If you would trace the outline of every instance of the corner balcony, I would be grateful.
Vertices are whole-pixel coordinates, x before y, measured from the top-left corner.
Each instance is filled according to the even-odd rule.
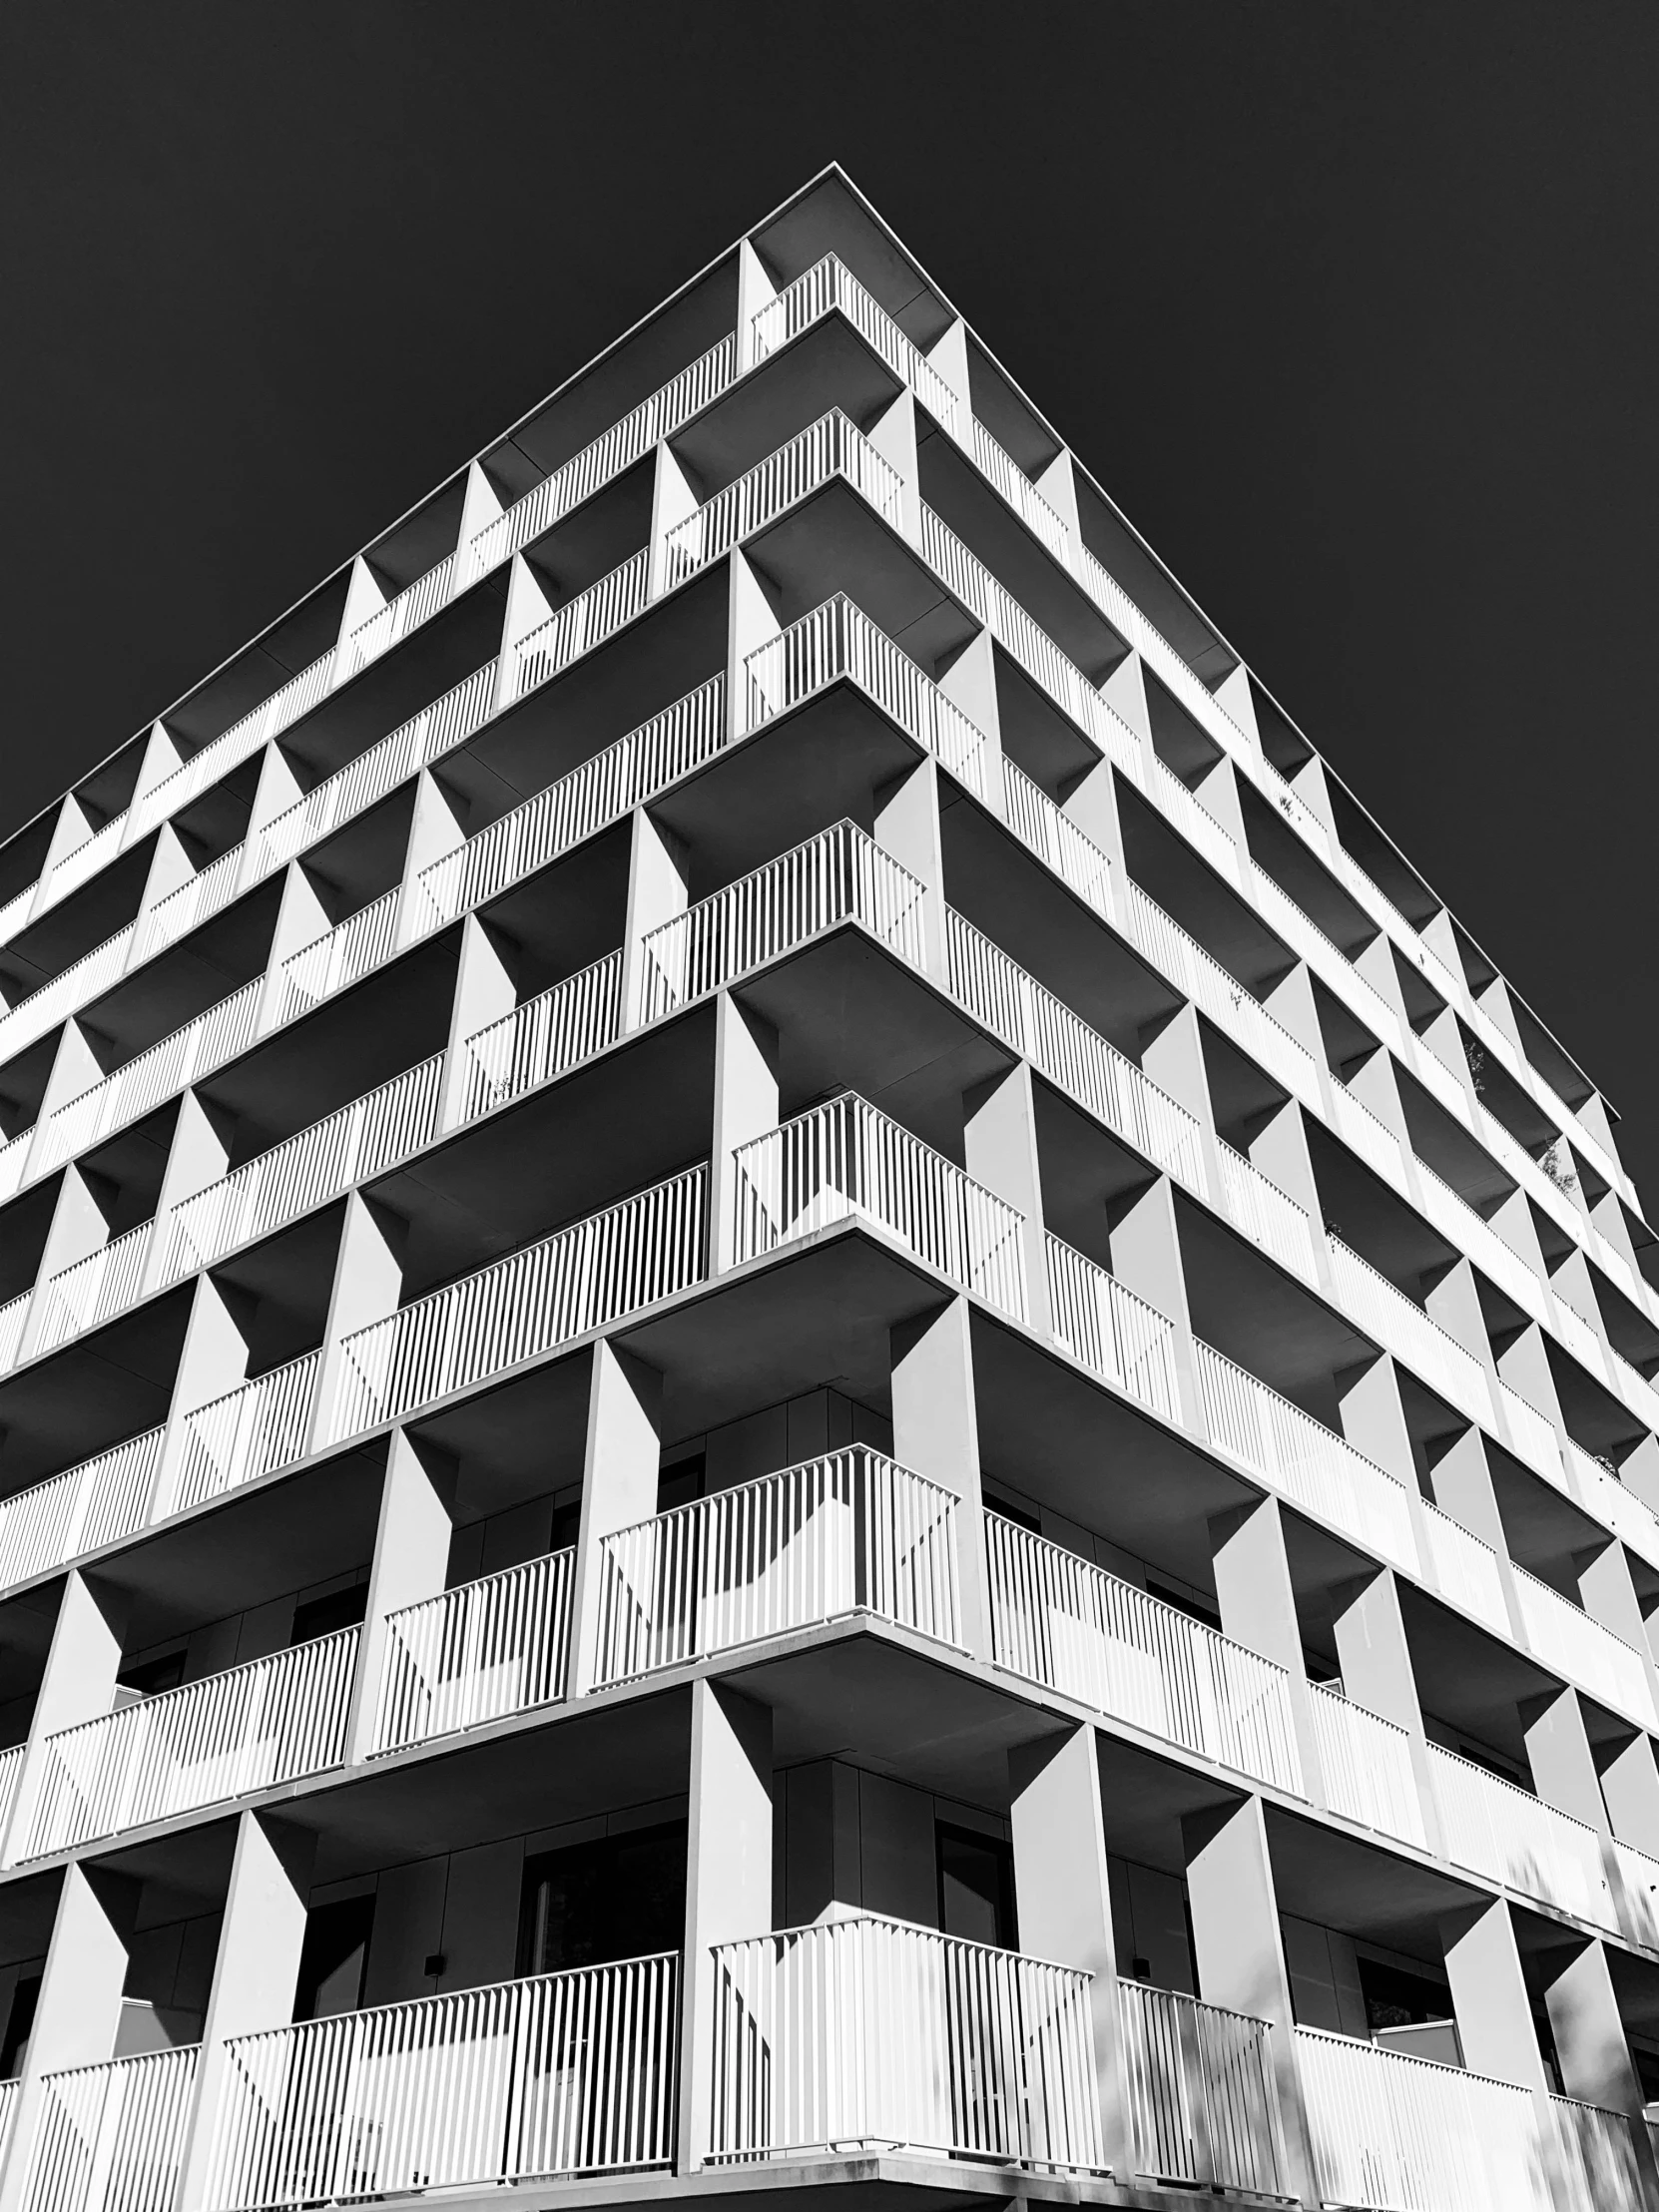
[[[1617,1915],[1602,1868],[1600,1844],[1593,1830],[1515,1785],[1430,1742],[1427,1752],[1446,1856],[1451,1863],[1599,1929],[1618,1933]]]
[[[678,1955],[666,1954],[375,2007],[231,2040],[205,2212],[275,2212],[273,2208],[669,2165],[672,2158],[678,2070]]]
[[[711,2161],[745,2163],[830,2150],[920,2150],[1036,2171],[1100,2173],[1103,2163],[1086,1973],[961,1940],[898,1921],[863,1915],[715,1947]]]
[[[734,1262],[740,1264],[848,1220],[864,1221],[938,1272],[1017,1320],[1025,1321],[1027,1309],[1022,1241],[1023,1221],[1019,1213],[857,1096],[848,1093],[736,1150],[732,1185]]]
[[[33,1859],[327,1769],[344,1760],[346,1715],[360,1631],[351,1627],[140,1701],[43,1740],[38,1751],[44,1773],[23,1858]]]
[[[1136,2179],[1267,2198],[1286,2196],[1284,2153],[1265,2020],[1125,1978],[1118,1981],[1118,2014]]]
[[[373,1747],[376,1753],[387,1753],[567,1697],[576,1552],[564,1549],[447,1591],[388,1615]]]
[[[601,1539],[596,1685],[618,1682],[780,1634],[859,1613],[868,1612],[948,1644],[959,1642],[955,1500],[952,1494],[864,1446],[855,1446],[711,1495]]]
[[[985,1517],[992,1656],[996,1665],[1233,1770],[1300,1796],[1305,1796],[1285,1671],[1254,1652],[1079,1557],[989,1512]]]
[[[189,2128],[200,2047],[190,2044],[44,2075],[41,2084],[41,2104],[24,2201],[28,2212],[166,2212],[173,2202]]]
[[[1544,2123],[1527,2089],[1340,2035],[1299,2026],[1294,2033],[1311,2134],[1316,2184],[1321,2202],[1384,2212],[1548,2212],[1563,2203],[1604,2212],[1638,2212],[1644,2202],[1630,2122],[1623,2115],[1552,2095]]]
[[[957,432],[958,404],[953,390],[834,254],[828,254],[750,317],[752,352],[757,363],[770,357],[830,312],[838,311],[946,429]]]
[[[664,543],[666,589],[680,585],[815,492],[839,477],[851,485],[894,530],[900,528],[903,488],[901,477],[837,407],[828,413],[668,531]]]
[[[811,936],[853,920],[914,967],[922,965],[924,889],[920,881],[849,821],[845,820],[648,932],[641,941],[640,1019],[654,1020],[805,943]]]

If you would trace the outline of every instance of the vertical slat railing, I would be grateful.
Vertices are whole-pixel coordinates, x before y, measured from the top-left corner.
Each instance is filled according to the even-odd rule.
[[[1051,1323],[1055,1337],[1077,1360],[1175,1423],[1181,1420],[1173,1322],[1086,1257],[1049,1232],[1044,1239]]]
[[[157,1427],[8,1498],[0,1506],[0,1590],[14,1585],[137,1530],[148,1518],[165,1429]]]
[[[899,523],[903,480],[839,409],[834,408],[671,529],[665,540],[668,584],[680,584],[805,497],[840,475],[895,526]]]
[[[190,2113],[200,2046],[186,2045],[45,2075],[24,2202],[24,2212],[171,2212]]]
[[[190,1412],[184,1419],[176,1509],[187,1509],[298,1459],[305,1452],[320,1356],[314,1351],[236,1388]]]
[[[1619,1924],[1602,1868],[1599,1842],[1593,1830],[1513,1784],[1431,1742],[1426,1749],[1446,1855],[1452,1863],[1600,1928],[1616,1931]]]
[[[648,551],[643,549],[561,607],[515,645],[504,664],[500,705],[504,706],[552,680],[579,657],[615,634],[644,610],[647,603]]]
[[[1315,1735],[1327,1802],[1331,1809],[1379,1832],[1425,1850],[1426,1842],[1421,1805],[1412,1764],[1409,1738],[1404,1730],[1353,1702],[1324,1683],[1310,1683]]]
[[[387,1616],[384,1666],[379,1687],[374,1750],[381,1754],[563,1698],[567,1695],[575,1550],[563,1549],[450,1590]]]
[[[536,1085],[570,1069],[617,1040],[622,1028],[622,956],[615,952],[520,1005],[463,1041],[467,1059],[463,1113],[468,1121],[494,1109]]]
[[[1283,2153],[1266,2020],[1205,2003],[1190,1995],[1120,1978],[1118,2002],[1136,2175],[1154,2181],[1273,2197],[1285,2194]]]

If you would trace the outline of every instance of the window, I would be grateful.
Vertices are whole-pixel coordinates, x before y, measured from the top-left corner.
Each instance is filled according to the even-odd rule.
[[[1003,1948],[1017,1948],[1011,1848],[993,1837],[938,1824],[935,1829],[940,1926],[944,1934]]]
[[[35,1972],[20,1976],[15,1986],[3,2038],[0,2038],[0,2078],[13,2079],[21,2072],[32,2030],[42,1983],[42,1974]]]
[[[687,1825],[681,1821],[540,1854],[526,1860],[521,1901],[518,1973],[531,1974],[678,1949],[684,1940]]]
[[[314,1907],[308,1915],[299,1963],[293,2018],[302,2021],[354,2010],[361,2004],[374,1905],[373,1894]]]
[[[657,1511],[661,1513],[702,1498],[706,1491],[706,1455],[701,1452],[678,1462],[660,1474]]]
[[[123,1669],[117,1676],[116,1709],[133,1702],[160,1694],[179,1686],[184,1678],[188,1655],[186,1647],[182,1646],[175,1651]]]
[[[362,1622],[365,1613],[367,1590],[366,1581],[357,1583],[296,1604],[289,1637],[290,1647]]]

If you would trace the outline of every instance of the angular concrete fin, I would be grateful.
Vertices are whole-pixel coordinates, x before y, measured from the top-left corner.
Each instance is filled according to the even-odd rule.
[[[967,327],[959,316],[927,353],[926,358],[955,394],[959,410],[956,433],[965,440],[967,434],[967,423],[972,411],[971,387],[967,349]]]
[[[753,319],[778,293],[750,242],[746,238],[738,249],[738,368],[740,374],[754,365],[756,356]]]
[[[479,463],[475,460],[469,464],[457,543],[459,547],[464,547],[504,512],[503,504]]]
[[[1219,685],[1214,688],[1213,696],[1229,717],[1260,752],[1261,744],[1247,669],[1241,664]]]
[[[1139,651],[1131,651],[1118,665],[1099,688],[1101,697],[1144,744],[1151,744],[1151,725],[1146,693],[1143,662]]]
[[[657,445],[648,562],[648,598],[658,598],[668,586],[666,540],[675,527],[696,511],[701,502],[699,492],[666,441]]]
[[[1074,561],[1079,558],[1082,544],[1074,467],[1070,450],[1063,448],[1035,480],[1035,488],[1060,516],[1066,527]]]
[[[386,603],[387,596],[363,557],[359,554],[354,560],[341,619],[339,639],[342,644]]]
[[[868,434],[868,442],[897,471],[903,487],[900,505],[901,526],[906,539],[916,544],[920,537],[920,497],[914,398],[907,388],[896,397]]]

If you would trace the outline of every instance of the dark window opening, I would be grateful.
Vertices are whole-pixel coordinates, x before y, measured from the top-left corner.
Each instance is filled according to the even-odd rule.
[[[42,1976],[39,1972],[20,1976],[15,1986],[3,2037],[0,2041],[0,2078],[13,2079],[20,2073],[33,2026],[42,1984]]]
[[[356,2010],[361,2004],[374,1906],[372,1894],[312,1908],[307,1920],[298,1972],[293,2016],[296,2022]]]
[[[945,1934],[1005,1949],[1018,1947],[1014,1906],[1012,1854],[1009,1845],[994,1838],[940,1824],[935,1829],[940,1927]]]
[[[984,1511],[1036,1535],[1041,1536],[1040,1516],[1034,1511],[1006,1499],[986,1493],[983,1498]]]
[[[680,1461],[660,1474],[658,1493],[658,1512],[665,1512],[700,1499],[706,1494],[707,1477],[706,1454],[699,1453]]]
[[[296,1604],[289,1637],[290,1647],[361,1623],[365,1617],[367,1589],[366,1581]]]
[[[522,1976],[678,1949],[684,1940],[687,1826],[683,1820],[545,1853],[526,1860],[523,1882],[517,1970]]]
[[[137,1697],[151,1697],[180,1686],[184,1678],[188,1654],[186,1648],[182,1648],[134,1666],[127,1667],[117,1676],[117,1689],[130,1691]]]
[[[1146,1583],[1146,1592],[1152,1598],[1181,1612],[1218,1632],[1222,1631],[1222,1621],[1220,1613],[1196,1598],[1161,1584],[1149,1577]]]

